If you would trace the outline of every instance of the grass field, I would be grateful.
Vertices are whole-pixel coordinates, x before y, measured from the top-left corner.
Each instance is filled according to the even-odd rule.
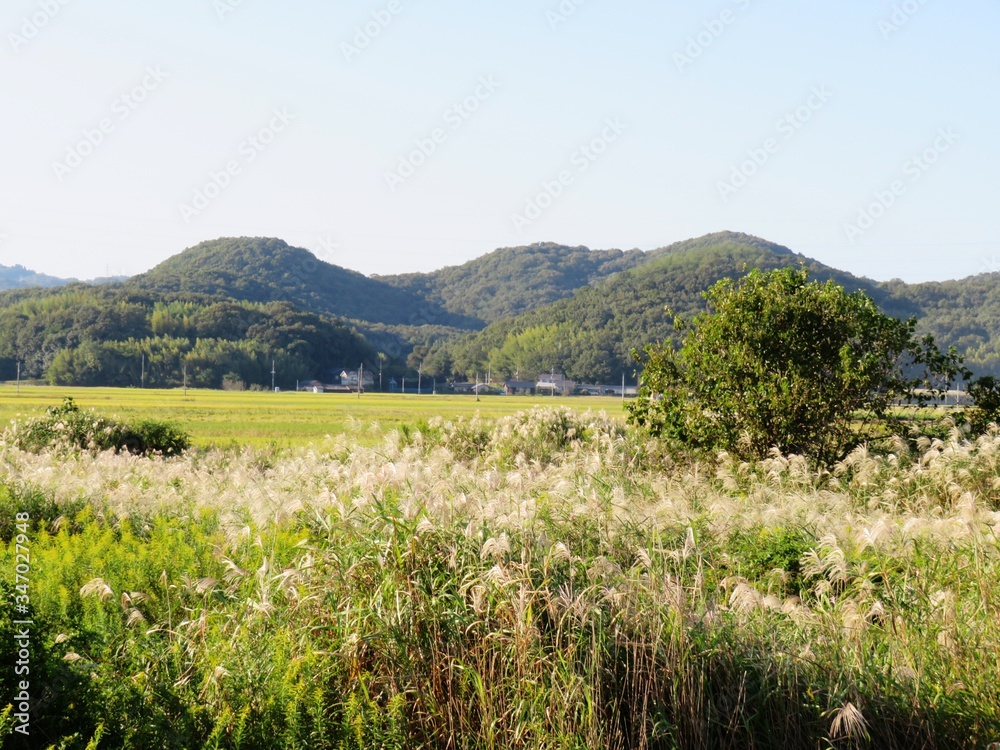
[[[358,399],[356,395],[336,394],[201,391],[120,389],[100,388],[21,387],[19,395],[12,386],[0,386],[0,425],[17,417],[37,414],[71,396],[82,407],[124,417],[169,420],[190,433],[195,446],[244,444],[253,445],[275,444],[280,447],[302,446],[347,431],[352,419],[367,425],[377,424],[378,428],[360,434],[361,442],[375,442],[383,434],[405,424],[412,425],[435,416],[451,419],[478,413],[487,418],[507,416],[537,405],[564,405],[578,411],[605,410],[609,416],[623,418],[621,399],[607,397],[584,397],[566,398],[483,396],[478,403],[474,396],[367,394]]]
[[[34,453],[0,442],[0,744],[3,748],[302,750],[434,749],[531,750],[811,750],[993,747],[1000,733],[1000,431],[970,441],[957,429],[948,438],[894,438],[823,470],[794,455],[747,463],[720,456],[678,459],[624,424],[618,400],[566,399],[567,408],[524,409],[541,399],[394,396],[130,391],[38,388],[0,391],[0,415],[33,414],[67,396],[107,414],[173,420],[210,448],[167,458],[51,447]],[[28,700],[13,665],[30,660]],[[30,717],[31,737],[17,734]]]

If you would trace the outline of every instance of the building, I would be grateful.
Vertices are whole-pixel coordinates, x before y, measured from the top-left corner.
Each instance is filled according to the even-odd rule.
[[[540,375],[535,385],[535,389],[538,394],[570,396],[575,392],[577,384],[573,381],[566,379],[564,375],[560,373],[552,373],[548,374]]]
[[[531,396],[535,395],[536,389],[536,383],[533,381],[521,381],[507,380],[504,385],[504,391],[506,395],[511,396],[522,395]]]
[[[356,389],[359,385],[359,371],[355,369],[343,369],[339,371],[340,385],[350,387]],[[363,379],[362,388],[371,388],[374,384],[374,373],[368,370],[364,370],[363,375],[360,375]]]

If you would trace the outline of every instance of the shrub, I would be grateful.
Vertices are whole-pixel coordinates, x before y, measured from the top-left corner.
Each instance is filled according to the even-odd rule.
[[[5,433],[5,441],[25,451],[38,452],[51,448],[78,450],[128,452],[135,455],[178,455],[190,446],[190,437],[178,428],[168,423],[152,420],[128,422],[99,415],[92,410],[83,411],[71,398],[66,398],[61,405],[49,408],[44,415],[13,424]]]
[[[901,321],[882,314],[873,300],[861,292],[849,293],[837,283],[809,281],[807,270],[787,268],[767,273],[754,270],[737,283],[725,278],[704,293],[710,309],[686,325],[678,320],[678,328],[686,330],[683,347],[676,352],[671,344],[647,347],[641,396],[629,406],[631,421],[654,433],[698,448],[727,451],[744,459],[762,459],[771,448],[828,461],[839,459],[865,435],[857,427],[885,421],[894,402],[924,403],[940,393],[959,375],[968,375],[954,349],[941,354],[930,337],[916,338],[915,319]]]
[[[969,396],[975,405],[963,411],[965,417],[968,421],[973,434],[978,435],[985,433],[991,424],[1000,423],[1000,383],[993,376],[984,376],[970,383],[967,390]]]

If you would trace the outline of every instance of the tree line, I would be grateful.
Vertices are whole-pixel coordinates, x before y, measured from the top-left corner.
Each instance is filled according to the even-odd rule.
[[[151,292],[133,293],[113,288],[76,285],[58,291],[19,291],[0,296],[0,379],[14,379],[19,364],[21,377],[44,379],[53,385],[177,387],[185,382],[194,387],[221,388],[225,380],[269,387],[273,362],[278,375],[277,384],[288,389],[298,380],[320,377],[335,367],[354,366],[363,361],[377,361],[377,353],[359,334],[331,318],[299,310],[287,302],[252,303],[187,294],[168,298]]]

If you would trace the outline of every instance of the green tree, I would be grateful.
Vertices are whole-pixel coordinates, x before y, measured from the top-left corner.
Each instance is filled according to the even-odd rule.
[[[686,325],[676,322],[685,339],[679,352],[671,343],[647,347],[640,398],[630,405],[630,420],[656,434],[702,448],[724,449],[744,458],[760,458],[774,446],[784,452],[808,455],[824,461],[834,460],[867,434],[867,425],[886,419],[894,401],[924,402],[943,392],[955,377],[969,375],[954,350],[941,354],[930,337],[916,338],[915,319],[902,321],[883,314],[872,299],[860,292],[849,294],[838,283],[809,281],[807,270],[787,268],[765,273],[755,270],[737,282],[721,280],[704,293],[709,308]]]
[[[1000,423],[1000,382],[994,376],[985,376],[975,380],[968,385],[967,392],[974,405],[964,410],[964,414],[974,435],[979,435],[987,431],[991,424]]]

